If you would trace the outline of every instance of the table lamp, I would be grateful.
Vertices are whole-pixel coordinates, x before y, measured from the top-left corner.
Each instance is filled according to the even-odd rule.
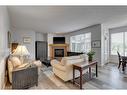
[[[20,57],[21,62],[22,64],[24,60],[23,57],[25,56],[29,56],[30,54],[27,49],[26,46],[22,45],[18,45],[16,49],[13,54],[14,55],[16,55]]]

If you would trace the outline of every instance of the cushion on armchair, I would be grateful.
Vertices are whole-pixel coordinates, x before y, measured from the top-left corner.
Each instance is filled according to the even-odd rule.
[[[12,57],[9,59],[12,63],[14,68],[15,68],[21,65],[22,64],[19,58],[17,57]]]
[[[79,59],[81,57],[79,56],[70,56],[68,57],[64,57],[68,60],[75,59]]]
[[[76,62],[75,60],[77,60],[77,61],[81,59],[84,59],[79,56],[70,56],[68,57],[63,57],[60,63],[60,64],[64,66],[67,62],[68,64],[68,61],[73,61],[74,60]]]

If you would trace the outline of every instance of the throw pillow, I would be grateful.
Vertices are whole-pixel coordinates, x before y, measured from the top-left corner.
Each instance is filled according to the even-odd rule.
[[[64,66],[66,63],[66,57],[63,57],[60,63],[60,64]]]
[[[10,58],[11,63],[12,62],[14,68],[15,68],[21,65],[21,62],[18,57],[12,57],[13,58]]]
[[[33,65],[34,64],[39,67],[43,66],[42,65],[41,61],[39,60],[35,61],[33,61]]]
[[[84,60],[84,61],[88,61],[88,55],[86,54],[81,54],[80,57],[81,58],[85,59]]]

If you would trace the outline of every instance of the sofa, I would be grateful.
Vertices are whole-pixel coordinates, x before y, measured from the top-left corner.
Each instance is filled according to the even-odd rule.
[[[59,61],[55,59],[51,61],[52,69],[53,67],[53,73],[57,76],[64,81],[68,81],[73,79],[73,64],[80,63],[78,62],[88,61],[88,56],[86,54],[82,54],[78,56],[75,56],[63,57],[61,61]],[[76,71],[75,76],[75,77],[79,77],[80,75],[79,71]],[[83,74],[88,71],[86,69],[85,71],[84,69]]]

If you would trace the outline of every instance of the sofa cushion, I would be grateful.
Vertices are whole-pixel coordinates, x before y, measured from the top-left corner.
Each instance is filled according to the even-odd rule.
[[[76,59],[82,58],[79,56],[68,56],[70,57],[65,57],[67,60]]]
[[[84,58],[84,61],[87,61],[88,59],[88,55],[86,54],[82,54],[81,53],[80,58]]]
[[[12,57],[13,58],[10,58],[11,63],[12,62],[14,68],[15,68],[21,65],[21,62],[18,57]]]
[[[69,65],[82,62],[84,61],[84,58],[80,58],[75,60],[74,59],[68,60],[67,60],[66,64]]]
[[[74,60],[82,58],[79,56],[70,56],[68,57],[63,57],[60,63],[60,64],[64,66],[67,62],[67,60]]]

